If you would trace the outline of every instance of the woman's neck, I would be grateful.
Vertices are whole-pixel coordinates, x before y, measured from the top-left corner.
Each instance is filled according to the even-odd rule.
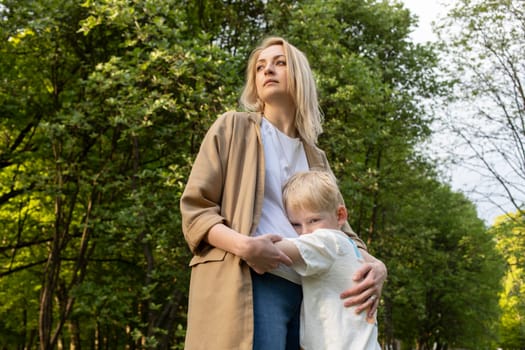
[[[269,121],[282,132],[290,137],[294,138],[298,136],[294,121],[295,115],[295,108],[281,108],[283,107],[276,108],[272,106],[266,105],[265,106],[263,113],[266,119]]]

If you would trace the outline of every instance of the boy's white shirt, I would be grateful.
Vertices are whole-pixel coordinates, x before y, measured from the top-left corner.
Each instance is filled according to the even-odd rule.
[[[355,243],[343,231],[327,229],[321,229],[290,239],[297,247],[305,263],[296,263],[291,267],[301,275],[303,290],[303,304],[301,314],[301,345],[304,350],[381,350],[377,338],[377,324],[367,322],[366,311],[356,315],[353,308],[345,308],[339,296],[342,291],[346,290],[354,284],[352,277],[354,273],[362,264],[362,257]]]

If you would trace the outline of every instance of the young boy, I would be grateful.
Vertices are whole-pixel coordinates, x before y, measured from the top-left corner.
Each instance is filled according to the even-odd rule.
[[[301,345],[304,350],[347,350],[380,350],[377,338],[377,327],[375,319],[366,319],[366,311],[359,314],[344,308],[339,295],[353,284],[352,276],[362,263],[362,257],[354,242],[340,229],[347,219],[347,211],[335,178],[329,173],[322,171],[299,172],[290,178],[283,189],[283,203],[290,222],[300,236],[294,239],[285,239],[275,244],[294,261],[292,267],[302,276],[303,302],[301,316]]]

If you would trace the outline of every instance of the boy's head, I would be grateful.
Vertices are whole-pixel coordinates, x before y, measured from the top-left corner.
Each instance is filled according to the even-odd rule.
[[[343,198],[339,190],[336,179],[332,174],[325,171],[315,171],[299,172],[292,176],[287,182],[283,188],[283,203],[290,222],[298,234],[310,233],[316,229],[322,228],[335,229],[340,229],[347,220],[347,213]]]

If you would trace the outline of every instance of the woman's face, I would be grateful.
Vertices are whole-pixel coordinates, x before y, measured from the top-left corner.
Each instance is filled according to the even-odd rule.
[[[259,98],[266,103],[271,102],[272,99],[283,97],[289,98],[287,78],[287,64],[286,59],[282,45],[272,45],[261,51],[256,62],[256,87]]]

